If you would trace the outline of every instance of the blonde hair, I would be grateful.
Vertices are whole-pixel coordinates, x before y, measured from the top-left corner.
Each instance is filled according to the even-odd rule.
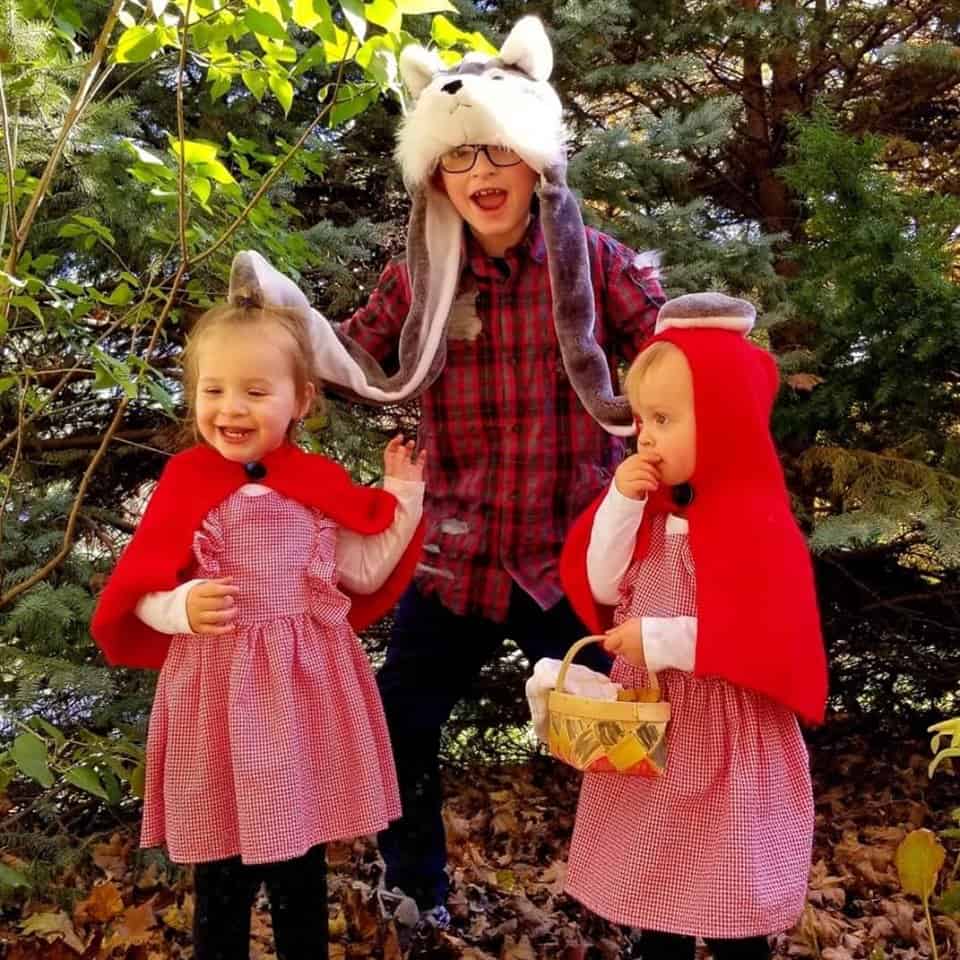
[[[287,332],[292,340],[290,355],[293,365],[293,377],[297,399],[302,402],[306,397],[309,383],[316,387],[316,397],[310,409],[318,407],[321,386],[314,372],[315,366],[312,343],[302,314],[289,308],[258,304],[245,298],[239,304],[223,303],[208,309],[196,322],[187,338],[181,359],[184,395],[188,414],[189,428],[194,443],[199,439],[196,422],[196,398],[199,370],[199,353],[202,340],[211,331],[221,328],[247,329],[272,324]],[[287,434],[289,441],[295,442],[298,430],[297,422],[291,421]]]
[[[629,369],[624,381],[624,390],[632,409],[635,409],[634,396],[637,389],[649,373],[662,363],[665,359],[679,349],[667,341],[658,341],[645,348],[634,360]]]

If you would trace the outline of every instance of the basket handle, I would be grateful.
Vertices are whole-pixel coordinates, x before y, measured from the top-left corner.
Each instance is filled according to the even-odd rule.
[[[601,643],[606,638],[601,635],[592,635],[583,638],[571,645],[562,662],[556,685],[556,690],[561,693],[566,693],[565,682],[568,669],[576,655],[586,646],[592,643]],[[659,681],[655,672],[648,670],[648,675],[651,689],[657,692],[658,696],[660,691]]]

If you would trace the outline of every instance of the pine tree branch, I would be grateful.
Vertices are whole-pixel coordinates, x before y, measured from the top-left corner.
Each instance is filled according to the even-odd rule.
[[[106,56],[108,44],[124,0],[113,0],[104,25],[100,33],[77,90],[68,108],[52,151],[11,244],[11,249],[6,262],[6,271],[13,275],[24,251],[35,217],[51,183],[68,138],[87,103],[87,98],[101,64]]]

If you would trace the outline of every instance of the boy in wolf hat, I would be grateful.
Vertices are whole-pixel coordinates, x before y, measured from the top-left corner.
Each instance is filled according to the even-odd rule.
[[[584,629],[564,598],[557,567],[561,547],[571,522],[606,486],[624,451],[620,437],[633,433],[632,414],[617,385],[616,359],[632,360],[652,331],[663,298],[655,254],[637,255],[601,232],[586,228],[566,180],[565,136],[560,101],[548,81],[554,56],[540,21],[528,16],[517,23],[495,58],[471,54],[452,69],[422,47],[408,46],[400,57],[400,71],[415,103],[400,129],[396,154],[412,199],[406,259],[388,264],[367,304],[339,328],[328,324],[297,287],[253,251],[236,255],[231,282],[234,295],[258,289],[268,302],[294,307],[310,314],[320,376],[331,389],[365,402],[388,403],[419,395],[421,403],[420,441],[430,464],[425,505],[426,547],[415,581],[398,605],[387,657],[378,677],[398,769],[404,817],[380,835],[388,888],[399,887],[437,922],[445,921],[448,886],[438,755],[441,730],[453,708],[509,636],[531,661],[562,654]]]

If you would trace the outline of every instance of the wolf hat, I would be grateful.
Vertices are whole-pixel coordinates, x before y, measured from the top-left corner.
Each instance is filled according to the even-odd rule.
[[[444,153],[462,144],[494,144],[512,149],[539,175],[540,220],[546,244],[556,334],[567,375],[585,409],[610,433],[629,436],[634,429],[627,399],[614,393],[608,363],[595,337],[596,312],[584,226],[576,200],[566,183],[566,138],[560,101],[548,81],[553,65],[553,52],[540,20],[527,16],[517,23],[495,58],[471,52],[457,66],[446,67],[436,54],[416,45],[406,46],[399,60],[400,73],[415,103],[399,129],[396,153],[412,202],[406,253],[412,293],[411,306],[400,335],[398,372],[388,376],[374,358],[313,310],[301,290],[253,250],[236,254],[231,275],[230,300],[291,306],[308,316],[317,359],[317,374],[331,389],[364,402],[387,403],[415,396],[427,389],[441,373],[446,357],[447,328],[462,269],[464,223],[445,193],[434,185],[433,176]],[[656,254],[639,255],[637,265],[656,275]]]

